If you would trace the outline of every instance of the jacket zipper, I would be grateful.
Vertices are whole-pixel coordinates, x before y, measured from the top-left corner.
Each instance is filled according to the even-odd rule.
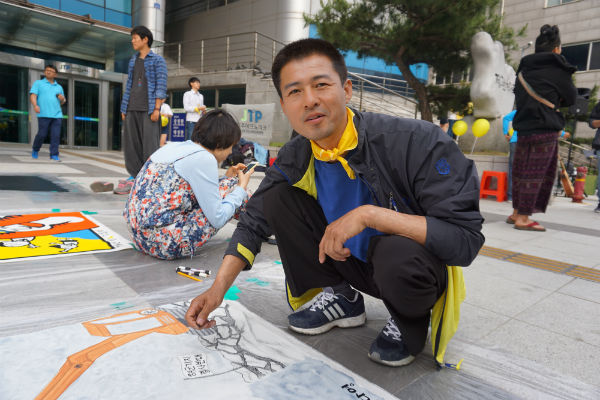
[[[397,212],[399,212],[397,206],[397,205],[393,197],[393,193],[391,192],[390,192],[389,199],[389,209],[392,209],[396,211]]]

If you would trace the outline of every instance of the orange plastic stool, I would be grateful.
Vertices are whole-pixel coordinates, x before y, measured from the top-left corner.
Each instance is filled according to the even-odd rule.
[[[507,183],[507,172],[491,171],[484,171],[481,178],[480,191],[480,198],[485,198],[488,196],[496,196],[497,201],[501,202],[505,201],[506,197]],[[490,189],[491,184],[494,177],[495,177],[497,181],[497,185],[496,189]]]

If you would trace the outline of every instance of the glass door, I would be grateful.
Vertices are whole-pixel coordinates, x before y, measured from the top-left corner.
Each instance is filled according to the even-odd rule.
[[[28,121],[29,93],[27,69],[13,66],[0,64],[0,141],[24,143],[29,143],[28,132]]]
[[[110,82],[109,87],[108,108],[109,112],[108,117],[108,133],[109,143],[108,148],[114,150],[121,150],[121,136],[122,122],[120,110],[122,86],[120,83]]]
[[[75,94],[74,99],[74,146],[83,146],[98,147],[99,125],[99,121],[98,117],[99,111],[99,84],[95,83],[75,80],[74,85],[74,90]]]

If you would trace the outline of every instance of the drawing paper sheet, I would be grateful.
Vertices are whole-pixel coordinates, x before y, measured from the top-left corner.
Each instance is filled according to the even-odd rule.
[[[217,320],[217,326],[208,330],[190,330],[181,322],[188,306],[188,302],[174,303],[152,309],[141,309],[78,324],[68,325],[32,333],[0,338],[0,351],[2,358],[0,365],[0,399],[33,399],[45,390],[46,398],[73,399],[148,399],[152,398],[177,399],[339,399],[389,399],[393,396],[257,316],[235,301],[225,301],[211,316]],[[54,397],[47,395],[54,390]]]
[[[131,248],[130,242],[90,217],[78,212],[65,212],[61,213],[10,215],[0,217],[0,262],[6,262],[81,254],[114,251]]]

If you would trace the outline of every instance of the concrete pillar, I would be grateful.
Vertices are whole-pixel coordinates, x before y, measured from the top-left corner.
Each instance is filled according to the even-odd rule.
[[[159,42],[164,42],[165,12],[166,4],[166,0],[134,0],[132,3],[132,18],[134,26],[142,25],[147,27],[152,32],[154,41]],[[153,49],[157,54],[162,54],[162,47]]]

